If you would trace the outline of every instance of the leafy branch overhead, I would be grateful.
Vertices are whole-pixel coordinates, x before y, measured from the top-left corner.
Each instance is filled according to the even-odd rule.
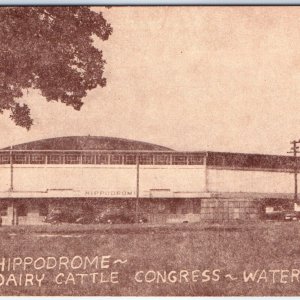
[[[107,84],[103,74],[105,61],[101,51],[93,45],[93,35],[103,40],[107,40],[112,32],[112,28],[100,13],[94,12],[88,7],[76,7],[14,7],[0,8],[0,111],[9,110],[11,119],[18,125],[29,129],[33,123],[29,107],[25,104],[19,104],[18,100],[22,98],[24,89],[34,88],[40,90],[42,95],[49,101],[59,101],[79,111],[83,104],[82,99],[87,95],[87,91],[99,86],[103,87]]]

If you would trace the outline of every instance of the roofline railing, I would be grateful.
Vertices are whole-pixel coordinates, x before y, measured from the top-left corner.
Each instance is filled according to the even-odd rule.
[[[139,163],[153,165],[203,165],[207,153],[191,152],[159,151],[117,151],[101,150],[103,151],[93,150],[86,151],[84,150],[75,150],[71,151],[67,150],[55,150],[57,151],[42,150],[38,151],[34,150],[20,150],[0,150],[0,164],[61,164],[92,164],[125,165],[129,164],[130,165]]]
[[[55,150],[35,150],[29,149],[31,150],[19,149],[3,149],[5,150],[0,150],[0,153],[5,152],[3,153],[17,152],[21,152],[32,153],[36,152],[41,153],[47,153],[51,152],[56,153],[56,152],[61,153],[68,153],[72,152],[77,153],[100,153],[132,153],[136,154],[143,153],[152,154],[163,153],[179,155],[182,154],[196,154],[200,155],[201,154],[206,156],[207,152],[199,151],[183,151],[163,150]]]

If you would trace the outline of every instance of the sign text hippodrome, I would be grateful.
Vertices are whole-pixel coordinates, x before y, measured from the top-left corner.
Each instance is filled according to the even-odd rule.
[[[85,191],[85,196],[97,196],[101,197],[108,196],[135,196],[135,191]]]

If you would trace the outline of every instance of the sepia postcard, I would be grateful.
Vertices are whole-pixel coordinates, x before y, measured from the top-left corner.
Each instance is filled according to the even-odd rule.
[[[300,7],[265,6],[130,6],[1,6],[0,14],[0,296],[300,296],[300,197],[298,193],[300,157]]]

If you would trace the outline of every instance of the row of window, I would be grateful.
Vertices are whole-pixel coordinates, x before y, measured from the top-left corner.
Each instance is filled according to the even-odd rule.
[[[158,201],[156,203],[154,202],[141,201],[139,205],[139,210],[144,213],[156,213],[169,214],[167,213],[174,214],[184,214],[193,213],[197,214],[201,212],[201,199],[196,198],[198,199],[183,199],[169,200],[165,199],[161,200],[162,199],[157,199]]]
[[[138,159],[140,164],[147,165],[186,165],[202,165],[204,162],[203,156],[197,155],[181,155],[159,154],[145,154],[137,156],[136,154],[66,154],[19,154],[12,154],[12,162],[15,164],[118,164],[135,165]],[[10,164],[10,158],[9,154],[2,154],[0,157],[0,164]]]
[[[235,201],[229,202],[227,207],[219,208],[216,207],[215,203],[204,203],[199,199],[179,199],[175,201],[159,201],[158,203],[140,202],[140,211],[145,213],[148,209],[150,213],[169,213],[174,214],[179,213],[179,207],[181,214],[193,213],[198,214],[207,214],[207,216],[215,214],[223,214],[224,217],[234,214],[247,214],[251,213],[255,214],[258,213],[258,207],[253,203],[249,203],[249,201],[247,206],[246,203],[239,201]],[[16,207],[18,217],[27,216],[29,208],[26,203],[19,203]],[[40,216],[46,216],[49,211],[49,207],[47,203],[39,203],[37,208]],[[0,203],[0,216],[7,216],[8,204],[4,204]]]
[[[28,205],[24,203],[20,203],[16,206],[16,210],[17,214],[19,217],[26,216],[28,215]],[[47,216],[48,212],[48,205],[45,203],[39,203],[38,207],[38,211],[40,216]],[[1,204],[0,207],[0,216],[7,216],[8,214],[8,204]]]
[[[220,209],[233,208],[252,208],[256,207],[256,205],[252,200],[251,202],[245,201],[230,201],[226,202],[218,201],[210,201],[206,202],[203,202],[202,207],[203,208],[216,208]]]
[[[255,168],[281,169],[289,169],[294,168],[295,162],[294,157],[288,156],[271,156],[247,154],[220,153],[209,153],[207,160],[207,165],[227,167]],[[300,166],[300,161],[298,157],[298,163]]]

